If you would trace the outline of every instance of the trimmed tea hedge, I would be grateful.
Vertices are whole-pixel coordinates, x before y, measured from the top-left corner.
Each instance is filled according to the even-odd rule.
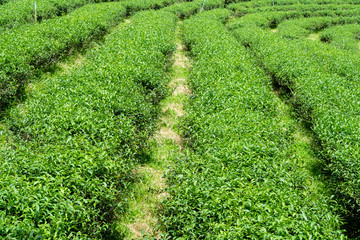
[[[8,3],[0,7],[0,27],[5,28],[12,28],[20,26],[27,23],[34,23],[35,1],[31,0],[18,0],[14,1],[7,1]],[[37,17],[38,21],[45,19],[51,18],[68,13],[80,7],[89,3],[89,0],[36,0],[37,8]],[[90,1],[94,2],[93,0]]]
[[[335,25],[353,24],[360,23],[360,17],[357,13],[356,15],[348,17],[321,17],[303,18],[290,20],[283,22],[278,25],[279,34],[285,37],[292,39],[305,37],[309,35],[310,33],[319,31]]]
[[[344,2],[343,0],[275,0],[271,1],[267,0],[253,0],[249,1],[239,0],[227,0],[227,3],[237,3],[233,5],[241,6],[245,8],[257,8],[268,7],[272,7],[276,10],[278,6],[287,6],[291,7],[293,5],[326,5],[330,4],[335,5],[349,4],[354,5],[359,5],[360,1],[358,0],[348,0]]]
[[[230,4],[226,7],[236,12],[234,13],[238,16],[242,16],[246,14],[257,13],[262,12],[266,13],[267,12],[290,11],[303,12],[305,16],[311,15],[315,12],[320,13],[324,16],[331,15],[335,15],[336,13],[345,12],[343,11],[351,12],[355,14],[358,13],[359,6],[352,4],[305,4],[283,5],[278,5],[262,7],[251,7],[251,8],[247,6],[242,3],[236,3],[234,4]]]
[[[6,105],[11,101],[17,91],[28,78],[34,74],[37,67],[48,64],[55,59],[65,55],[70,48],[78,46],[95,35],[103,34],[107,29],[126,15],[126,8],[120,3],[100,3],[102,4],[87,5],[65,16],[45,21],[41,24],[37,25],[28,25],[12,31],[5,32],[0,40],[1,53],[0,56],[0,105]]]
[[[28,23],[32,23],[33,24],[35,20],[34,16],[35,10],[35,0],[15,0],[17,1],[12,1],[4,5],[0,6],[0,12],[2,13],[0,16],[0,28],[15,28]],[[111,2],[114,0],[36,0],[37,12],[37,19],[39,22],[45,19],[48,19],[67,14],[68,13],[80,7],[92,3],[107,2]],[[156,9],[170,4],[177,1],[171,0],[142,0],[130,1],[118,0],[122,2],[127,5],[130,10],[135,11],[143,10],[144,8],[149,9]]]
[[[319,37],[322,42],[328,43],[338,47],[339,48],[349,50],[355,50],[357,53],[359,49],[360,30],[360,26],[357,24],[349,24],[347,25],[339,26],[335,26],[328,28],[321,32]]]
[[[259,67],[245,48],[241,46],[232,35],[220,22],[223,18],[223,12],[214,11],[194,17],[184,22],[185,41],[191,50],[193,61],[190,78],[193,96],[187,109],[188,115],[185,120],[183,136],[188,139],[188,150],[185,158],[178,160],[172,171],[168,174],[170,198],[165,201],[162,222],[167,234],[164,238],[173,239],[345,239],[340,228],[341,222],[335,211],[332,200],[322,194],[311,190],[305,180],[309,177],[304,169],[296,165],[292,148],[294,129],[288,122],[284,121],[279,109],[279,102],[273,94],[270,85],[271,81]]]
[[[28,25],[3,33],[0,43],[0,108],[11,103],[19,90],[36,71],[36,69],[49,64],[67,54],[69,49],[78,47],[95,36],[103,35],[108,29],[128,14],[140,10],[148,9],[157,6],[165,6],[175,0],[141,0],[134,3],[133,1],[93,4],[87,5],[65,16],[43,21],[40,25]]]
[[[174,4],[168,7],[164,8],[165,11],[167,11],[171,12],[175,14],[180,18],[187,18],[199,12],[204,2],[203,0],[197,0],[190,2],[186,2]],[[211,10],[211,9],[224,7],[225,1],[223,0],[208,0],[204,6],[204,10]]]
[[[229,28],[234,28],[243,27],[247,25],[255,25],[264,28],[276,28],[284,22],[285,25],[287,21],[290,22],[294,22],[299,21],[298,25],[299,24],[304,24],[310,29],[320,30],[328,25],[333,25],[333,24],[357,22],[359,19],[359,9],[352,10],[326,11],[303,11],[299,10],[293,11],[265,12],[258,13],[248,14],[240,18],[235,19],[229,23]],[[291,24],[291,27],[287,29],[291,32],[297,32],[297,29],[301,27],[300,33],[309,32],[303,27],[299,26],[296,24]],[[323,20],[322,22],[312,21],[311,23],[311,19]]]
[[[250,47],[265,67],[276,79],[279,83],[290,88],[296,97],[294,101],[299,108],[300,114],[311,122],[313,130],[318,137],[323,147],[323,154],[327,161],[327,167],[337,180],[336,186],[338,191],[343,196],[350,206],[359,211],[360,195],[359,171],[360,167],[359,132],[360,120],[358,116],[360,99],[358,94],[360,89],[358,61],[354,53],[346,52],[335,47],[308,40],[290,40],[282,38],[277,35],[256,27],[244,27],[236,30],[235,34],[243,44]]]
[[[55,77],[45,81],[41,90],[34,92],[31,98],[11,111],[8,121],[12,135],[7,136],[10,141],[0,149],[2,158],[0,165],[0,237],[8,239],[117,239],[121,238],[112,221],[119,214],[124,214],[127,208],[126,192],[131,184],[132,171],[154,126],[159,109],[156,104],[166,92],[166,64],[170,53],[175,49],[174,34],[177,17],[171,13],[150,11],[138,14],[132,18],[131,24],[117,29],[109,36],[101,47],[92,51],[81,68],[74,70],[71,74]]]

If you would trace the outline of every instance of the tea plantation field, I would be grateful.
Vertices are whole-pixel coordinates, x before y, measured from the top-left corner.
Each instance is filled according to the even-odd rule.
[[[121,0],[117,1],[55,0],[0,0],[0,239],[244,239],[360,239],[360,0]],[[176,78],[173,69],[180,64],[177,59],[179,48],[187,56],[190,66],[182,66],[181,82],[188,83],[188,98],[179,98],[183,107],[175,130],[178,135],[179,154],[163,164],[168,170],[160,173],[164,181],[162,198],[155,211],[147,215],[156,215],[156,222],[140,228],[141,235],[131,235],[131,227],[121,222],[130,215],[135,204],[132,197],[140,178],[138,169],[146,167],[149,162],[162,162],[162,156],[154,157],[152,140],[160,130],[159,125],[167,111],[161,108],[163,102],[177,92],[169,83]],[[140,192],[146,199],[148,191]],[[170,153],[176,150],[161,149]]]

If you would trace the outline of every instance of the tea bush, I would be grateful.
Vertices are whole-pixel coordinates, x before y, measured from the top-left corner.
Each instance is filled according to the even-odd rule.
[[[28,80],[36,73],[37,69],[45,66],[68,54],[70,49],[79,47],[85,42],[90,40],[96,36],[104,35],[108,29],[113,26],[127,15],[136,11],[147,9],[157,6],[166,6],[175,0],[143,0],[135,2],[131,1],[107,3],[91,4],[84,6],[65,16],[43,21],[40,25],[28,25],[9,31],[4,32],[0,41],[1,50],[0,55],[0,109],[12,102],[19,91]]]
[[[35,9],[35,1],[29,0],[18,0],[14,1],[7,1],[8,3],[0,7],[0,12],[2,13],[0,16],[0,27],[5,28],[12,28],[20,26],[27,23],[34,23],[35,19],[34,17]],[[89,3],[89,0],[38,0],[36,1],[37,7],[37,20],[40,21],[44,19],[54,18],[54,17],[68,13],[74,10],[79,7],[83,6]]]
[[[171,12],[175,14],[180,18],[187,18],[199,12],[202,6],[204,1],[202,0],[195,0],[195,1],[179,3],[174,4],[163,9],[167,11]],[[216,8],[220,8],[224,7],[225,1],[223,0],[208,0],[204,6],[204,10],[210,10]]]
[[[159,109],[156,105],[166,92],[166,65],[170,53],[175,49],[174,36],[176,16],[170,13],[149,11],[136,14],[129,25],[118,28],[109,36],[101,47],[90,52],[82,67],[74,70],[69,74],[51,78],[45,81],[41,90],[35,91],[30,99],[11,111],[8,121],[12,135],[8,135],[8,143],[1,148],[0,179],[1,190],[0,203],[0,234],[1,238],[17,239],[121,239],[121,235],[116,230],[113,221],[117,214],[124,214],[127,208],[127,192],[131,183],[133,169],[143,151],[150,133],[153,131]]]
[[[330,27],[319,33],[320,35],[319,37],[321,41],[331,44],[337,47],[342,49],[358,51],[359,50],[359,46],[360,28],[358,24],[349,24],[347,25],[343,25]]]
[[[1,50],[0,61],[0,89],[1,87],[0,101],[1,105],[6,105],[12,100],[18,90],[26,80],[34,74],[37,67],[48,64],[55,59],[65,55],[70,48],[76,47],[88,40],[95,35],[99,35],[126,15],[126,8],[120,3],[102,3],[94,5],[87,5],[65,16],[45,21],[38,25],[29,25],[15,29],[17,30],[4,32],[0,41]]]
[[[308,36],[311,32],[317,32],[335,25],[355,24],[360,22],[360,16],[356,15],[355,16],[345,17],[339,17],[341,16],[333,17],[318,17],[304,18],[289,20],[282,23],[278,25],[279,33],[283,36],[291,39],[300,38]]]
[[[306,172],[293,161],[292,147],[294,128],[287,122],[282,120],[278,99],[273,95],[270,84],[270,80],[247,51],[220,22],[224,13],[217,11],[197,15],[184,22],[185,42],[190,49],[193,60],[190,79],[193,95],[186,110],[188,114],[183,127],[183,136],[188,139],[186,157],[177,160],[173,170],[168,175],[170,196],[164,203],[164,212],[162,222],[166,232],[165,238],[172,239],[345,239],[340,229],[341,221],[332,204],[332,200],[325,196],[308,188],[306,181]]]
[[[360,121],[357,116],[359,97],[358,64],[356,55],[322,43],[309,40],[291,40],[282,38],[277,35],[256,27],[245,27],[235,30],[235,34],[242,43],[250,47],[265,67],[276,79],[279,83],[290,88],[295,96],[295,104],[299,109],[301,116],[311,122],[312,129],[321,142],[323,155],[327,160],[327,168],[337,180],[336,189],[348,202],[350,206],[358,212],[360,200],[360,190],[358,169],[360,168],[359,157],[359,137],[358,128]]]

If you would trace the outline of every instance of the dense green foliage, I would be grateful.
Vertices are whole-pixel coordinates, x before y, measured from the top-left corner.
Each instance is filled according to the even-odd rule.
[[[179,2],[179,0],[135,0],[137,1],[131,0],[127,0],[122,2],[127,9],[128,13],[129,14],[133,14],[133,13],[141,10],[152,9],[158,9],[163,8],[174,3]]]
[[[132,176],[132,170],[147,141],[148,135],[152,132],[158,111],[156,104],[165,93],[166,65],[169,55],[174,49],[174,34],[176,15],[164,12],[143,12],[133,17],[130,25],[119,28],[111,34],[100,48],[92,51],[81,68],[74,70],[71,74],[59,76],[46,80],[40,90],[34,92],[32,97],[23,104],[12,110],[8,120],[13,135],[8,137],[8,143],[1,148],[0,179],[1,190],[0,203],[0,237],[10,239],[83,239],[109,239],[119,237],[111,222],[116,214],[122,214],[126,209],[126,192]]]
[[[280,34],[285,37],[294,39],[295,38],[307,37],[310,33],[319,31],[335,25],[351,24],[355,24],[360,22],[360,16],[342,17],[338,16],[336,17],[322,17],[304,18],[289,20],[279,24],[278,29]]]
[[[202,6],[204,1],[202,0],[195,0],[195,1],[179,3],[171,5],[171,6],[164,8],[164,10],[171,12],[177,15],[178,17],[183,18],[187,18],[199,12]],[[211,9],[224,7],[225,0],[207,0],[203,10],[211,10]]]
[[[140,0],[135,2],[131,1],[93,4],[87,5],[74,11],[68,15],[48,20],[44,20],[41,24],[35,25],[27,25],[11,30],[4,32],[0,41],[0,100],[0,108],[10,103],[19,90],[28,79],[33,76],[37,68],[47,65],[67,54],[69,49],[79,47],[85,42],[97,36],[101,36],[112,26],[129,14],[137,11],[151,8],[164,7],[175,0]]]
[[[35,0],[24,0],[10,1],[8,0],[8,3],[0,6],[0,28],[13,28],[18,27],[27,23],[34,23],[35,19]],[[87,4],[93,3],[106,2],[111,2],[115,0],[36,0],[37,16],[37,21],[39,22],[45,19],[53,18],[59,16],[66,14],[78,8]],[[155,9],[163,7],[176,1],[172,0],[138,0],[134,1],[126,0],[117,0],[125,3],[129,9],[135,12],[136,11],[147,8]]]
[[[360,0],[207,0],[203,12],[199,13],[204,0],[125,0],[110,3],[106,0],[37,0],[39,24],[33,24],[34,0],[0,0],[0,26],[2,33],[0,40],[0,109],[10,105],[0,128],[0,193],[0,239],[123,239],[123,226],[116,226],[116,219],[127,214],[129,191],[133,191],[136,168],[148,155],[149,139],[154,133],[160,112],[158,102],[166,96],[170,57],[175,49],[175,31],[177,19],[190,18],[179,23],[192,63],[189,78],[192,94],[186,105],[184,121],[180,127],[184,141],[184,152],[168,172],[168,198],[163,202],[161,218],[163,237],[169,239],[345,239],[360,234],[358,229],[347,232],[351,228],[342,214],[360,215],[360,63],[359,59],[360,21]],[[15,106],[27,83],[38,76],[52,64],[95,38],[102,36],[123,19],[140,11],[131,20],[118,26],[94,48],[87,53],[84,62],[66,72],[53,74],[35,87],[19,105]],[[311,129],[316,139],[318,155],[325,166],[308,166],[300,160],[298,148],[301,136],[285,103],[291,103],[296,113]],[[316,185],[326,177],[313,177],[321,171],[327,172],[326,180],[332,189]],[[272,90],[275,85],[287,92],[281,101]],[[142,11],[148,9],[163,9],[158,11]]]
[[[360,189],[359,178],[360,160],[359,142],[360,136],[359,132],[360,120],[358,116],[360,99],[358,94],[360,90],[358,53],[344,51],[336,47],[306,39],[290,40],[255,26],[248,25],[236,30],[235,34],[243,44],[250,47],[265,67],[275,78],[279,83],[291,89],[295,97],[293,102],[298,108],[302,117],[309,120],[312,125],[312,129],[320,140],[324,156],[327,160],[327,167],[337,180],[336,187],[338,192],[347,199],[349,205],[358,210],[360,202]]]
[[[294,22],[299,21],[299,23],[304,25],[291,24],[289,28],[286,29],[291,32],[283,31],[284,32],[290,34],[296,35],[296,33],[301,32],[298,35],[304,36],[304,32],[308,33],[309,31],[305,29],[306,27],[310,29],[319,30],[331,25],[345,23],[351,23],[359,21],[359,10],[355,10],[337,11],[328,10],[324,11],[304,11],[300,10],[290,11],[268,12],[262,12],[258,13],[248,14],[231,22],[230,28],[242,27],[248,25],[254,25],[265,28],[275,28],[284,23],[286,27],[287,22]],[[316,20],[322,20],[318,22]],[[315,19],[313,22],[312,19]]]
[[[31,0],[21,0],[19,1],[7,1],[10,2],[0,7],[0,27],[11,28],[16,27],[22,25],[26,23],[33,23],[35,19],[34,17],[35,9],[35,1]],[[38,21],[45,19],[51,18],[70,12],[79,7],[90,3],[89,0],[37,0],[37,17]]]
[[[340,48],[344,49],[353,50],[358,50],[359,48],[360,32],[360,26],[357,24],[348,24],[350,25],[337,26],[331,27],[326,29],[320,33],[320,40],[327,43],[332,44]]]
[[[243,6],[247,8],[253,8],[270,7],[274,7],[275,10],[277,6],[285,6],[298,5],[296,6],[303,5],[315,5],[313,4],[321,5],[325,5],[334,4],[338,5],[347,4],[356,5],[360,4],[360,0],[345,0],[347,1],[341,0],[275,0],[271,1],[267,0],[249,0],[251,1],[243,0],[229,0],[226,2],[231,3],[235,3],[239,6]],[[231,5],[233,4],[228,4]]]
[[[69,49],[78,46],[95,35],[102,34],[111,26],[126,15],[126,8],[120,3],[102,3],[100,4],[87,5],[65,16],[44,21],[38,25],[27,25],[11,31],[4,32],[0,40],[1,53],[0,58],[0,86],[1,90],[0,97],[0,104],[3,105],[8,103],[27,79],[34,74],[36,67],[48,64],[52,61],[66,54]]]
[[[12,1],[18,1],[16,0],[0,0],[0,4],[4,4]]]
[[[292,11],[299,12],[303,12],[307,15],[311,15],[315,12],[319,13],[318,14],[322,13],[322,15],[333,15],[336,13],[342,13],[345,11],[350,11],[354,13],[358,13],[355,11],[359,8],[357,5],[349,4],[315,4],[317,3],[309,4],[305,4],[283,5],[278,5],[262,7],[253,7],[249,6],[244,3],[238,3],[234,4],[231,4],[226,7],[234,11],[237,16],[240,16],[251,13],[265,12]],[[250,1],[245,3],[251,3]]]
[[[256,25],[262,27],[278,28],[279,33],[284,37],[292,39],[303,38],[308,36],[312,33],[316,33],[324,29],[326,29],[320,33],[320,40],[327,43],[331,43],[336,46],[345,49],[353,50],[358,49],[359,27],[355,24],[360,21],[359,10],[357,5],[288,5],[276,9],[270,7],[262,8],[253,8],[241,13],[243,14],[248,13],[245,17],[236,20],[231,24],[231,28],[243,26],[248,25]],[[227,7],[239,14],[240,14],[236,6],[232,7]],[[289,11],[284,11],[287,6]],[[278,12],[273,12],[273,11],[281,10]]]
[[[187,109],[188,114],[185,120],[184,135],[190,149],[186,153],[186,157],[177,161],[173,170],[169,173],[170,185],[169,192],[171,196],[164,204],[165,212],[162,219],[168,239],[345,239],[339,229],[341,224],[339,218],[334,212],[330,199],[319,193],[311,190],[306,182],[306,171],[295,164],[292,148],[294,128],[281,118],[278,100],[271,91],[270,80],[257,65],[245,48],[239,45],[235,38],[220,22],[227,16],[226,12],[217,10],[190,19],[184,22],[185,41],[190,48],[193,61],[190,78],[193,94],[190,104]]]

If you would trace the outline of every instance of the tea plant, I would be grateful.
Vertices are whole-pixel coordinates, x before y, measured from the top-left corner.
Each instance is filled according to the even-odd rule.
[[[347,4],[356,5],[360,4],[360,0],[341,1],[343,0],[276,0],[272,1],[264,0],[253,0],[249,1],[237,0],[229,0],[226,2],[231,3],[236,3],[236,5],[245,7],[246,8],[254,8],[271,7],[275,9],[280,6],[288,6],[290,7],[294,5],[298,6],[300,5],[304,6],[305,5],[338,5]]]
[[[27,23],[34,23],[35,19],[35,1],[31,0],[22,0],[18,1],[7,1],[10,2],[0,7],[0,12],[2,13],[0,16],[0,27],[5,28],[12,28],[20,26]],[[46,19],[53,18],[70,12],[81,6],[88,4],[90,2],[87,0],[66,0],[68,1],[60,0],[36,0],[36,6],[37,20],[40,21]]]
[[[202,0],[195,0],[195,1],[179,3],[171,5],[171,6],[164,8],[165,11],[168,11],[173,13],[177,15],[178,17],[183,18],[187,18],[199,12],[202,6],[204,1]],[[220,8],[224,7],[226,1],[222,0],[207,0],[203,10],[210,10],[216,8]]]
[[[275,77],[277,82],[291,89],[294,95],[295,104],[299,109],[300,115],[311,123],[312,129],[321,142],[323,155],[327,161],[327,167],[336,179],[336,189],[341,195],[355,211],[359,211],[360,195],[359,177],[358,169],[360,169],[358,141],[359,137],[358,128],[360,121],[356,114],[359,110],[358,102],[360,101],[358,91],[360,87],[358,79],[358,64],[354,53],[345,52],[335,47],[308,40],[290,40],[282,38],[277,35],[256,27],[249,27],[236,29],[235,34],[242,43],[250,47],[268,71]]]
[[[325,42],[326,43],[331,44],[341,49],[351,50],[355,50],[357,53],[359,49],[359,46],[360,28],[358,24],[350,24],[348,25],[336,26],[328,28],[321,32],[319,37],[321,41]]]
[[[158,112],[157,103],[166,92],[165,85],[167,77],[165,66],[170,53],[174,50],[174,35],[176,16],[170,13],[149,11],[136,14],[129,25],[115,30],[100,48],[92,50],[82,67],[74,70],[71,74],[58,76],[45,81],[41,90],[35,91],[29,100],[11,111],[8,121],[13,136],[7,136],[11,141],[1,148],[0,179],[1,190],[0,203],[1,212],[0,223],[0,234],[1,238],[18,239],[117,239],[121,238],[115,227],[113,221],[117,214],[124,214],[127,207],[126,192],[130,189],[133,169],[143,151],[150,133],[153,131]]]
[[[24,82],[35,73],[36,68],[50,63],[54,60],[67,54],[67,50],[78,46],[85,41],[89,40],[93,36],[102,34],[107,29],[126,15],[126,8],[120,3],[103,3],[101,4],[84,6],[66,16],[44,21],[38,25],[28,25],[12,31],[4,32],[0,41],[1,50],[0,61],[0,90],[1,88],[0,101],[2,107],[12,101],[19,88],[23,86]]]
[[[307,187],[305,171],[294,163],[291,152],[292,144],[293,127],[282,120],[277,98],[272,93],[269,79],[244,47],[240,46],[234,37],[221,23],[223,12],[215,11],[193,17],[184,22],[185,41],[191,50],[193,61],[190,78],[193,91],[193,96],[187,108],[188,115],[183,126],[183,135],[188,141],[186,157],[177,160],[175,167],[168,175],[170,182],[169,192],[170,196],[164,204],[165,211],[162,219],[166,234],[164,238],[173,239],[344,239],[340,226],[341,222],[334,209],[331,199]]]
[[[345,17],[339,17],[341,16],[333,17],[318,17],[304,18],[289,20],[282,23],[278,25],[279,33],[283,36],[291,39],[300,38],[308,36],[311,32],[317,32],[335,25],[339,25],[359,23],[360,21],[360,16],[356,15],[355,16]]]
[[[87,5],[65,16],[43,21],[40,25],[28,25],[9,31],[4,32],[0,41],[1,52],[0,57],[0,109],[13,102],[19,91],[29,79],[36,73],[37,69],[45,66],[68,54],[68,50],[79,47],[85,42],[90,40],[95,37],[105,34],[108,29],[113,26],[127,15],[136,11],[152,8],[154,5],[161,6],[165,6],[174,0],[143,0],[135,2],[131,1],[94,4]]]

